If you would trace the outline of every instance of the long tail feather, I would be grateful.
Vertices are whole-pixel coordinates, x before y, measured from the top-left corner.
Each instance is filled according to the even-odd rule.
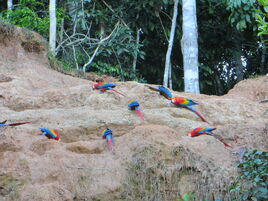
[[[139,115],[142,120],[146,120],[145,119],[141,111],[136,109],[137,114]]]
[[[158,91],[159,93],[160,90],[156,88],[146,85],[148,88],[154,91]]]
[[[187,106],[188,109],[192,111],[202,119],[202,121],[207,122],[205,123],[209,123],[197,110],[193,107]]]
[[[120,92],[113,89],[110,89],[113,91],[123,96],[126,96]]]
[[[214,137],[222,143],[223,143],[225,147],[228,147],[233,148],[231,145],[223,141],[224,140],[219,137],[215,136]]]
[[[21,122],[17,123],[7,124],[9,126],[17,126],[25,124],[31,123],[33,122],[28,121],[30,122]]]
[[[113,145],[113,140],[111,139],[110,138],[107,142],[109,150],[112,151],[114,150]]]

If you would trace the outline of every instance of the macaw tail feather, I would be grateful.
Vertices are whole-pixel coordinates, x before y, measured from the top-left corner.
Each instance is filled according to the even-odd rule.
[[[223,141],[224,140],[218,137],[213,136],[220,141],[220,142],[224,144],[225,147],[228,147],[233,148],[231,145]]]
[[[138,110],[136,109],[137,114],[139,115],[142,120],[146,120],[145,119],[141,111],[142,110]]]
[[[148,88],[154,91],[158,91],[159,93],[160,90],[156,88],[146,85]]]
[[[28,121],[30,122],[22,122],[18,123],[6,124],[9,126],[17,126],[25,124],[31,123],[33,122]]]
[[[113,140],[111,139],[110,138],[107,142],[109,150],[112,151],[114,150],[113,145]]]
[[[113,91],[123,96],[126,96],[120,92],[113,89],[110,89]]]
[[[194,107],[188,106],[187,107],[188,109],[192,111],[202,119],[202,121],[207,122],[205,123],[210,123],[197,111]]]
[[[1,122],[0,123],[0,124],[4,124],[8,121],[6,120]]]

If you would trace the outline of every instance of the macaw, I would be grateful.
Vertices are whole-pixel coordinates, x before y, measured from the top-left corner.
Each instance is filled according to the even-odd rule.
[[[6,124],[6,122],[8,120],[6,120],[2,122],[0,122],[0,127],[9,126],[17,126],[25,124],[31,123],[33,122],[22,122],[16,123]]]
[[[205,128],[199,127],[197,128],[192,131],[188,133],[188,136],[195,137],[202,135],[209,135],[213,136],[215,135],[211,132],[217,128]]]
[[[197,103],[191,99],[186,98],[182,97],[172,97],[171,102],[175,105],[180,107],[184,107],[190,110],[200,117],[202,120],[203,121],[208,123],[208,121],[192,106],[197,105],[199,104]]]
[[[60,141],[60,135],[56,130],[52,129],[44,128],[40,128],[41,132],[42,132],[41,135],[45,135],[48,139],[54,139],[58,141]]]
[[[94,84],[92,88],[94,89],[92,90],[99,90],[103,92],[105,92],[107,90],[111,90],[121,95],[126,96],[120,92],[119,92],[114,89],[112,89],[116,87],[116,84],[104,82],[99,82],[95,84]]]
[[[146,120],[145,119],[142,113],[141,112],[138,101],[134,100],[128,102],[129,104],[128,103],[128,108],[131,110],[136,110],[137,114],[139,115],[142,120]]]
[[[158,88],[150,87],[152,86],[147,86],[148,88],[152,90],[157,91],[161,94],[160,95],[164,96],[166,99],[171,100],[173,96],[171,92],[166,88],[162,86],[158,86]]]
[[[114,138],[112,134],[112,130],[108,128],[104,130],[102,134],[103,139],[106,139],[106,141],[108,145],[108,147],[110,151],[114,151],[113,142],[114,144]]]
[[[200,127],[196,128],[192,131],[188,133],[188,136],[192,137],[196,137],[202,135],[209,135],[214,137],[223,143],[226,147],[231,147],[232,149],[232,146],[226,143],[221,139],[220,138],[215,136],[212,132],[213,131],[217,129],[215,128],[207,128]]]

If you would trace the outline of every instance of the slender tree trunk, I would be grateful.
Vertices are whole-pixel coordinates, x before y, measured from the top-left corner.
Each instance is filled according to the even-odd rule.
[[[242,62],[242,50],[241,43],[237,44],[237,49],[234,56],[235,56],[235,61],[236,69],[235,67],[236,71],[237,81],[238,82],[244,79],[244,74],[243,70],[244,68]]]
[[[7,10],[12,10],[13,4],[13,0],[8,0],[7,3]]]
[[[136,52],[133,59],[133,72],[134,76],[136,76],[136,72],[137,58],[138,55],[137,52]],[[136,41],[137,46],[138,45],[140,41],[140,35],[141,29],[139,29],[137,30]]]
[[[176,24],[178,9],[178,0],[174,0],[173,16],[172,21],[171,31],[168,45],[168,49],[166,55],[165,68],[164,75],[163,84],[166,88],[168,86],[168,82],[170,67],[171,66],[170,64],[172,49],[174,39]]]
[[[50,0],[49,7],[50,23],[49,41],[50,51],[51,49],[52,54],[56,55],[55,54],[56,44],[56,0]]]
[[[265,65],[267,65],[266,62],[266,48],[267,50],[265,43],[261,44],[263,45],[262,48],[261,62],[260,67],[260,72],[261,74],[265,74],[266,73],[265,70]],[[263,42],[263,36],[260,36],[260,37]]]
[[[172,67],[170,63],[169,72],[169,78],[168,76],[169,84],[169,88],[172,89]]]
[[[200,93],[199,82],[198,58],[198,45],[197,41],[198,35],[197,31],[196,8],[196,1],[194,0],[182,0],[183,23],[183,35],[181,41],[182,52],[183,56],[184,72],[184,88],[185,92],[198,93]]]

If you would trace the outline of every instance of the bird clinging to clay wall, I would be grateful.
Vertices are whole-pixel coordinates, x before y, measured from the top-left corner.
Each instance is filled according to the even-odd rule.
[[[208,122],[194,107],[194,105],[198,105],[198,103],[194,101],[191,99],[190,99],[183,97],[172,97],[171,102],[175,105],[177,106],[186,108],[190,110],[200,117],[202,120],[203,121],[208,123]]]
[[[197,137],[201,135],[209,135],[214,137],[224,144],[224,146],[228,147],[233,148],[233,147],[225,142],[220,138],[215,136],[212,132],[213,131],[217,129],[215,128],[207,128],[199,127],[197,128],[196,128],[190,132],[189,131],[188,136],[193,137]]]
[[[108,128],[104,130],[102,134],[103,139],[106,139],[107,144],[110,151],[114,151],[114,145],[113,147],[114,140],[113,133],[112,135],[112,130]]]
[[[41,132],[42,132],[41,135],[45,135],[48,139],[53,139],[59,141],[60,141],[60,135],[56,130],[52,129],[44,128],[40,128]]]
[[[146,120],[145,119],[143,115],[139,106],[140,106],[138,102],[139,101],[133,100],[132,100],[128,102],[129,104],[128,103],[128,108],[131,110],[135,110],[142,120]]]
[[[108,90],[114,91],[115,92],[123,96],[125,96],[125,95],[118,91],[117,92],[114,88],[118,85],[111,83],[103,82],[99,82],[97,83],[92,86],[93,90],[99,90],[103,92],[107,91]]]
[[[153,87],[149,86],[147,86],[148,88],[154,91],[156,91],[160,93],[160,95],[164,96],[166,99],[171,100],[173,96],[171,92],[166,88],[162,86],[158,86],[158,88]]]

